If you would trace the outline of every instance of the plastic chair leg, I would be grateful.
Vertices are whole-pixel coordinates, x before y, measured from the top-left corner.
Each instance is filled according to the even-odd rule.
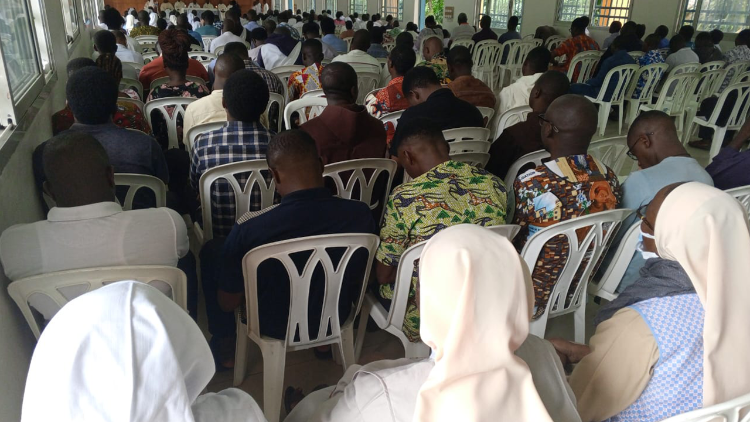
[[[405,358],[425,358],[430,356],[431,349],[425,344],[421,342],[416,343],[409,342],[403,343],[405,350]]]
[[[685,129],[683,132],[681,138],[683,145],[687,145],[690,140],[695,129],[696,124],[693,121],[693,119],[687,121],[686,131]]]
[[[628,106],[627,119],[628,126],[631,126],[638,114],[638,108],[640,104],[638,100],[628,100],[627,102]]]
[[[576,343],[585,344],[585,317],[586,307],[587,295],[583,294],[581,298],[582,303],[580,307],[574,312],[574,337]]]
[[[624,109],[624,103],[618,107],[619,118],[618,123],[618,135],[622,135],[623,118],[624,112],[623,107]]]
[[[599,136],[603,136],[605,132],[608,119],[609,113],[611,109],[611,103],[601,103],[599,109]]]
[[[341,340],[339,346],[340,352],[343,359],[342,365],[345,371],[352,365],[356,363],[355,357],[354,344],[354,333],[353,326],[351,325],[341,329]]]
[[[544,338],[546,332],[546,328],[548,317],[546,311],[541,317],[536,320],[531,321],[529,328],[529,334],[532,334],[540,338]]]
[[[725,127],[718,127],[714,128],[714,132],[710,149],[709,156],[709,160],[712,161],[714,157],[718,154],[720,150],[727,130],[725,125]]]
[[[263,358],[264,374],[263,372],[264,393],[263,397],[264,403],[263,410],[266,417],[269,422],[279,422],[281,409],[286,352],[284,341],[261,341],[259,344]]]
[[[359,319],[359,327],[356,334],[356,340],[354,344],[354,361],[358,362],[360,358],[366,332],[367,325],[373,304],[366,294],[361,308]]]
[[[243,381],[247,372],[248,350],[248,345],[247,326],[241,323],[238,316],[237,319],[237,332],[236,345],[235,358],[234,375],[233,386],[236,387],[242,384]]]

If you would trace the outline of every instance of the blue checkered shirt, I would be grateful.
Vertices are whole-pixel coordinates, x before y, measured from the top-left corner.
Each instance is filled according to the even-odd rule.
[[[251,70],[256,73],[263,78],[267,85],[269,90],[269,92],[276,93],[281,95],[285,95],[284,87],[279,77],[274,73],[268,70],[262,68],[249,59],[244,60],[245,66],[246,69]]]
[[[199,135],[194,144],[190,173],[191,183],[194,189],[198,192],[200,178],[207,170],[217,166],[231,163],[265,158],[268,144],[274,132],[265,129],[259,122],[240,122],[234,121],[226,124],[223,128]],[[226,180],[221,179],[212,186],[211,193],[211,210],[214,237],[226,237],[231,230],[237,218],[233,189]],[[250,210],[241,210],[240,215],[248,211],[259,210],[261,206],[261,199],[260,192],[256,187],[251,194]],[[249,174],[240,174],[236,176],[239,186],[244,188]],[[270,172],[266,176],[266,181],[270,182]]]

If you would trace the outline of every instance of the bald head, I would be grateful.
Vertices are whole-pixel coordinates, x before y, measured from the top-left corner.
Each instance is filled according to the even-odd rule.
[[[642,113],[635,119],[628,132],[627,141],[628,148],[637,158],[640,167],[645,169],[658,164],[666,158],[678,156],[689,156],[680,140],[673,119],[662,111],[655,110]]]
[[[550,104],[545,115],[546,122],[542,125],[542,139],[546,149],[551,153],[553,159],[573,155],[586,154],[591,140],[597,129],[597,108],[583,96],[567,94],[559,97]]]
[[[327,65],[322,71],[320,80],[322,87],[330,105],[339,105],[354,104],[358,95],[357,79],[357,75],[355,71],[349,64],[342,62],[335,62]]]
[[[215,80],[213,87],[215,89],[223,89],[226,80],[234,73],[245,68],[244,62],[238,55],[225,52],[218,57],[214,69]]]
[[[282,197],[298,190],[323,187],[323,165],[318,153],[315,141],[309,134],[301,130],[288,130],[275,135],[269,143],[266,155],[266,159],[273,176],[276,185],[276,189]]]
[[[557,71],[548,71],[539,76],[530,93],[529,104],[532,108],[533,112],[537,114],[546,113],[549,106],[553,101],[567,93],[570,88],[570,81],[564,73]]]
[[[360,50],[366,52],[370,47],[370,36],[368,31],[364,29],[356,31],[353,37],[351,44],[351,50]]]
[[[436,37],[432,37],[424,40],[423,55],[426,61],[430,61],[436,55],[443,51],[443,44],[442,39]]]
[[[68,132],[53,138],[45,144],[43,155],[43,167],[46,180],[44,184],[44,191],[53,198],[59,207],[73,207],[114,200],[114,171],[107,154],[100,142],[91,135],[81,132]]]

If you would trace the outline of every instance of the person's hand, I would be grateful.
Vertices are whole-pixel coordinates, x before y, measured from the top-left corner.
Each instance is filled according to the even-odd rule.
[[[744,123],[731,142],[727,146],[736,150],[739,151],[747,140],[750,139],[750,116],[748,116]]]
[[[591,352],[591,350],[589,346],[582,344],[575,343],[559,338],[555,338],[547,340],[553,345],[564,366],[580,362],[583,358]]]

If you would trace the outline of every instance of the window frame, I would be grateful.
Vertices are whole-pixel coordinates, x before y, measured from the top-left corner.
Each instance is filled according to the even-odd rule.
[[[696,33],[701,32],[708,31],[711,29],[719,29],[723,31],[725,35],[725,40],[730,40],[734,38],[738,32],[731,32],[722,28],[719,26],[713,26],[709,29],[699,29],[700,21],[700,17],[703,7],[704,0],[695,0],[695,9],[691,9],[691,13],[693,14],[693,19],[688,21],[686,17],[688,13],[688,7],[691,0],[684,0],[680,2],[680,6],[677,24],[675,26],[674,31],[677,32],[679,28],[685,25],[692,25],[695,29]],[[737,23],[743,29],[750,26],[750,18],[744,23]]]
[[[400,23],[403,19],[404,9],[404,0],[392,0],[396,2],[396,13],[391,12],[386,10],[386,5],[390,0],[382,0],[380,3],[380,14],[384,20],[389,14],[393,16],[395,21],[397,19]]]
[[[519,22],[517,29],[520,33],[523,19],[523,12],[524,0],[508,0],[507,17],[504,21],[494,18],[499,14],[488,13],[488,5],[492,3],[492,0],[478,0],[477,7],[479,13],[475,14],[476,18],[475,26],[478,28],[482,16],[489,15],[492,19],[491,29],[507,29],[507,22],[511,16],[518,16]]]
[[[66,37],[67,37],[67,26],[66,17],[67,19],[66,10],[74,10],[76,15],[75,18],[76,24],[72,31],[73,33],[70,41],[66,40],[67,49],[69,54],[76,46],[81,37],[81,29],[82,23],[81,19],[82,13],[79,2],[75,0],[58,0],[61,4],[63,27],[64,28]],[[72,16],[69,23],[73,24]],[[67,9],[64,2],[68,2]],[[71,3],[73,7],[71,8]]]
[[[585,15],[591,17],[591,23],[590,28],[606,28],[610,25],[595,25],[596,17],[595,13],[598,7],[600,11],[604,6],[599,6],[596,4],[598,0],[587,0],[588,4],[586,12],[575,17]],[[572,22],[572,20],[560,20],[560,13],[564,6],[565,0],[557,0],[556,5],[554,24],[563,24]],[[633,10],[634,0],[625,0],[628,1],[627,10],[627,15],[623,17],[617,17],[617,20],[624,21],[630,20],[632,15]],[[606,15],[611,19],[610,15]]]

